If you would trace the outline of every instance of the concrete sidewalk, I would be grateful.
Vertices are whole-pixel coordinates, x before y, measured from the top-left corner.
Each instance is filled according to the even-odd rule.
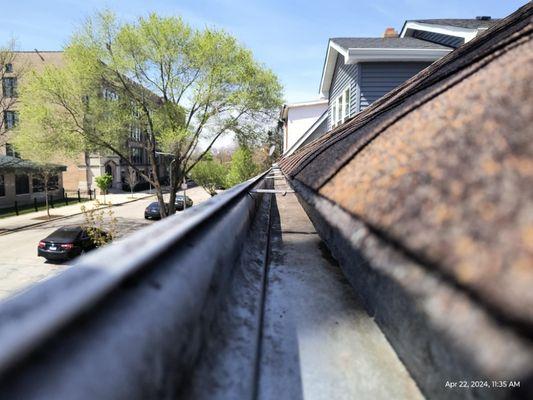
[[[94,200],[81,203],[75,202],[70,205],[54,209],[50,208],[51,219],[46,219],[46,211],[33,212],[17,216],[8,217],[0,219],[0,234],[23,228],[48,222],[57,219],[63,218],[81,213],[81,204],[88,208],[92,208],[96,201],[103,203],[104,199],[104,195],[97,195],[96,200]],[[148,191],[143,191],[139,192],[135,192],[132,199],[131,193],[110,193],[105,196],[107,202],[111,202],[114,206],[148,198],[153,196],[155,199],[155,194]]]

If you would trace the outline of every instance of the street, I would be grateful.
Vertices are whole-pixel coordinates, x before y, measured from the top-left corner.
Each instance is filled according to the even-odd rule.
[[[56,263],[49,262],[42,258],[37,256],[37,243],[60,227],[78,225],[84,222],[84,215],[76,215],[69,218],[57,220],[37,226],[32,227],[8,234],[0,236],[0,252],[2,256],[0,262],[0,300],[24,289],[37,282],[47,279],[68,268],[72,262]],[[155,201],[155,196],[112,207],[117,221],[117,240],[147,225],[158,222],[144,219],[144,210],[151,202]],[[196,205],[206,200],[210,197],[200,186],[187,190],[187,194]]]

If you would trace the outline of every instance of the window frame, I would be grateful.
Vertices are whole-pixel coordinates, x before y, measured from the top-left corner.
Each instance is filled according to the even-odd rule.
[[[341,92],[332,102],[331,112],[332,120],[332,129],[343,123],[349,118],[351,111],[350,98],[351,100],[351,90],[350,85],[346,85]]]
[[[32,180],[32,188],[31,193],[45,193],[44,182],[44,176],[41,174],[32,174],[31,178]],[[48,179],[48,192],[55,191],[59,190],[59,174],[51,174]]]
[[[18,113],[17,111],[9,110],[5,110],[4,113],[3,117],[4,121],[4,127],[6,130],[15,128],[17,126],[18,122]],[[8,114],[12,116],[12,119],[8,118]],[[11,120],[11,126],[10,124],[9,120],[10,122]]]
[[[5,146],[5,151],[6,155],[12,157],[16,158],[20,158],[20,155],[16,150],[14,145],[10,143],[6,143]]]
[[[132,147],[131,150],[131,155],[130,160],[133,165],[143,165],[144,161],[143,148],[139,147]]]
[[[15,77],[3,77],[2,80],[2,90],[3,96],[9,98],[13,98],[18,97],[17,88],[17,78]],[[10,85],[7,84],[7,82],[10,82]]]
[[[29,174],[24,173],[20,174],[16,173],[15,176],[15,192],[16,196],[21,196],[30,195],[31,193],[30,182],[30,178]],[[27,192],[23,192],[19,193],[19,188],[18,177],[20,177],[21,176],[25,176],[27,181]]]

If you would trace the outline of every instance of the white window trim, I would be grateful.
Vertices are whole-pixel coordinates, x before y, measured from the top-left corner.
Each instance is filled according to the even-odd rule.
[[[339,95],[331,102],[331,115],[332,129],[339,125],[345,122],[347,118],[349,118],[351,112],[351,108],[350,101],[346,101],[348,92],[350,99],[352,94],[350,89],[350,85],[346,85],[343,89]],[[340,110],[341,117],[338,119],[339,111]],[[349,105],[346,108],[346,102]],[[341,104],[341,98],[342,100],[342,107]]]

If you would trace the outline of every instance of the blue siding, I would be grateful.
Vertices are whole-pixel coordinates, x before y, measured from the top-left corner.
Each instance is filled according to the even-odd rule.
[[[358,64],[344,64],[344,57],[338,54],[335,69],[330,89],[329,96],[330,103],[328,113],[327,125],[330,130],[331,128],[331,105],[333,100],[348,86],[350,87],[350,116],[352,116],[358,112],[357,107],[357,101],[359,96],[357,83],[358,79],[358,72],[359,68]]]
[[[464,44],[464,38],[448,35],[420,30],[414,30],[412,37],[447,46],[454,48],[456,48]]]
[[[363,63],[359,64],[360,76],[360,108],[362,110],[381,97],[413,76],[431,63],[411,62],[375,62],[373,63]]]

